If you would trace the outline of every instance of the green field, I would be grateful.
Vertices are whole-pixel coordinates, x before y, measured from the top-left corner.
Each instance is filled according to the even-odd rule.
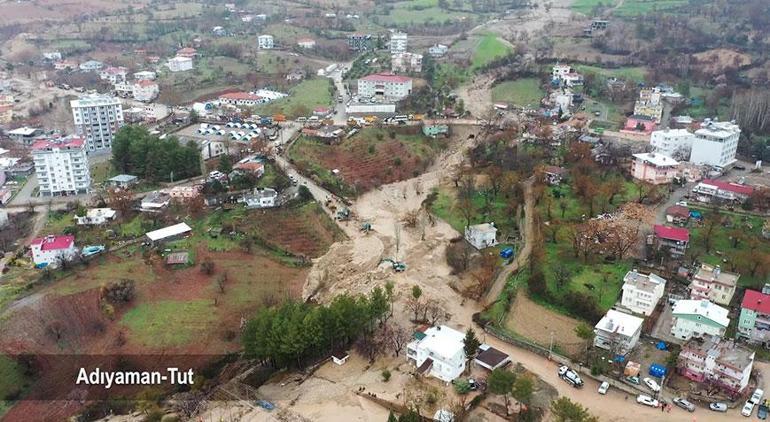
[[[141,345],[152,348],[159,348],[180,346],[190,343],[200,332],[209,331],[216,320],[216,309],[211,300],[202,300],[183,301],[167,300],[150,303],[143,303],[126,312],[120,322],[129,329],[129,337]]]
[[[480,68],[498,58],[507,55],[511,50],[511,48],[494,34],[488,34],[483,37],[476,48],[472,60],[472,68],[475,69]]]
[[[476,211],[471,219],[470,224],[476,224],[493,221],[499,230],[498,239],[500,239],[504,236],[512,233],[516,226],[515,213],[510,211],[503,195],[499,194],[497,198],[493,198],[487,207],[486,196],[480,191],[473,196],[472,201],[475,211]],[[466,220],[463,214],[457,206],[456,198],[454,193],[444,189],[439,189],[437,198],[431,208],[431,212],[449,224],[458,232],[463,233],[466,225]]]
[[[638,82],[643,82],[648,71],[643,67],[622,67],[614,69],[587,65],[575,65],[574,68],[581,73],[593,73],[601,77],[606,78],[614,77],[617,78],[631,80]]]
[[[613,12],[614,15],[623,16],[634,16],[648,13],[656,11],[664,11],[679,7],[687,3],[687,0],[624,0],[621,5],[621,0],[575,0],[572,4],[572,9],[580,13],[590,16],[597,6],[604,8],[613,7],[617,7]]]
[[[306,80],[292,88],[289,93],[289,97],[284,98],[263,106],[257,107],[256,112],[263,114],[272,114],[281,113],[286,115],[290,118],[295,118],[301,116],[307,116],[311,114],[314,108],[323,106],[328,107],[332,104],[331,80],[324,78],[315,78]]]
[[[381,23],[387,25],[403,26],[428,25],[444,24],[460,18],[471,18],[470,13],[451,11],[439,7],[437,0],[413,0],[395,3],[386,15],[382,15]]]
[[[492,92],[492,100],[496,102],[512,103],[518,106],[537,107],[545,93],[540,87],[539,79],[533,78],[524,78],[519,80],[503,82],[493,87]]]

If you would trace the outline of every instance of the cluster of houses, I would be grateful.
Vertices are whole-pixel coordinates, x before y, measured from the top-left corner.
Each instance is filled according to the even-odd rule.
[[[668,301],[672,305],[670,321],[658,322],[661,327],[671,327],[668,333],[657,333],[666,336],[666,340],[683,344],[677,362],[677,372],[692,381],[716,388],[728,396],[737,397],[746,391],[753,366],[755,353],[751,349],[725,337],[730,320],[728,308],[736,292],[739,274],[724,271],[718,266],[702,264],[692,276],[689,288],[689,298]],[[660,319],[667,315],[659,310],[666,305],[666,280],[653,273],[645,274],[632,270],[625,274],[621,302],[613,309],[609,310],[594,328],[594,346],[611,351],[615,355],[626,355],[636,347],[641,335],[645,318],[655,315]],[[746,290],[741,305],[740,319],[736,338],[752,343],[767,345],[770,339],[770,285],[766,285],[762,292]]]

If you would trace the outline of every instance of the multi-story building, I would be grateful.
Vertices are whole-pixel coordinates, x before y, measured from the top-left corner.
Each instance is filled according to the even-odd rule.
[[[637,314],[641,314],[648,316],[652,314],[658,303],[665,293],[666,280],[653,273],[646,275],[639,273],[634,269],[626,274],[623,280],[621,305],[627,309]]]
[[[675,304],[672,311],[672,322],[671,335],[681,340],[688,340],[693,337],[703,337],[712,335],[723,336],[729,324],[728,310],[704,299],[702,300],[678,300]]]
[[[746,340],[752,343],[758,343],[766,347],[770,347],[770,285],[766,284],[761,292],[746,289],[743,300],[741,304],[741,312],[737,329],[737,338]]]
[[[153,81],[149,80],[140,80],[133,84],[133,98],[138,101],[147,102],[151,101],[156,98],[159,94],[159,88],[158,84]]]
[[[571,87],[583,84],[583,76],[575,71],[571,66],[567,65],[555,65],[552,69],[552,80],[554,83],[563,84],[564,86]]]
[[[48,266],[55,267],[59,265],[64,261],[69,261],[75,258],[78,252],[75,246],[75,237],[71,235],[61,235],[59,236],[49,235],[44,237],[33,239],[30,244],[31,253],[34,264],[39,268]]]
[[[126,82],[128,70],[124,67],[120,66],[116,67],[110,66],[101,70],[99,74],[101,80],[105,80],[112,84]]]
[[[376,73],[364,77],[358,80],[358,95],[361,97],[379,99],[389,101],[397,101],[402,99],[411,94],[412,86],[412,79],[408,77],[396,75],[391,73]]]
[[[393,54],[391,58],[391,70],[395,73],[406,73],[413,72],[417,73],[421,72],[423,55],[420,54],[404,52],[402,53]]]
[[[372,34],[352,34],[348,36],[348,46],[350,50],[358,51],[371,49],[373,47],[372,42]]]
[[[8,124],[12,122],[14,113],[12,104],[0,104],[0,124]]]
[[[273,49],[274,47],[274,38],[272,35],[264,34],[258,36],[258,48],[261,49]]]
[[[94,60],[89,60],[85,62],[84,62],[79,65],[79,69],[82,71],[86,72],[91,71],[97,71],[101,70],[104,66],[105,65],[101,62]]]
[[[436,44],[434,45],[428,49],[428,53],[430,56],[435,58],[442,57],[448,52],[448,46],[441,44]]]
[[[110,150],[112,141],[115,134],[124,124],[124,119],[122,106],[118,98],[109,95],[93,94],[83,96],[70,102],[73,114],[76,134],[86,140],[88,151],[97,151]]]
[[[680,257],[685,254],[689,241],[689,230],[677,227],[671,227],[663,225],[654,225],[654,245],[657,250],[663,250],[667,252],[672,256],[676,257]]]
[[[634,348],[640,337],[643,321],[644,319],[611,309],[606,314],[596,325],[594,329],[594,346],[604,349],[613,351],[614,353],[624,355]]]
[[[179,72],[191,70],[193,69],[193,59],[188,57],[178,57],[169,58],[166,65],[171,72]]]
[[[690,159],[692,163],[703,165],[709,165],[721,169],[731,165],[734,163],[741,131],[739,126],[733,122],[721,122],[707,119],[701,124],[701,128],[695,131],[695,138],[693,141]]]
[[[662,94],[660,88],[654,87],[656,88],[643,88],[640,90],[639,97],[635,104],[634,111],[634,115],[646,117],[651,119],[656,123],[660,122],[663,113]]]
[[[63,139],[37,141],[32,147],[32,153],[39,186],[40,196],[64,196],[89,193],[91,183],[87,156],[84,139],[71,136]]]
[[[37,139],[43,132],[42,128],[38,128],[28,127],[24,126],[16,129],[11,130],[6,133],[9,138],[14,141],[25,146],[31,146],[35,139]]]
[[[706,299],[718,304],[725,306],[729,306],[735,292],[740,274],[723,271],[719,265],[715,266],[702,264],[693,279],[689,287],[691,291],[691,299],[695,300]]]
[[[157,76],[155,72],[151,71],[141,71],[133,74],[134,79],[138,81],[141,80],[155,80]]]
[[[688,160],[690,156],[693,142],[695,137],[692,133],[685,129],[665,129],[651,132],[650,143],[653,148],[655,153],[662,154],[677,159],[684,160]]]
[[[297,43],[298,47],[305,49],[310,49],[315,48],[316,44],[315,40],[311,38],[301,38],[297,40]]]
[[[679,168],[679,163],[675,160],[668,156],[657,153],[641,153],[633,155],[634,157],[631,168],[631,173],[634,178],[640,180],[657,185],[671,183],[676,176]]]
[[[419,374],[427,374],[447,382],[451,382],[462,374],[465,370],[464,333],[442,325],[429,328],[423,332],[415,332],[415,340],[407,345],[406,354],[407,361],[415,365]]]
[[[726,340],[716,336],[710,336],[704,339],[692,339],[683,345],[677,360],[677,372],[688,379],[711,386],[716,387],[732,397],[736,397],[744,393],[748,385],[754,362],[755,352],[749,349],[736,344],[731,340]]]
[[[176,56],[181,57],[185,57],[193,59],[197,57],[197,50],[194,48],[189,47],[185,47],[180,49],[176,51]]]
[[[54,63],[54,69],[57,70],[74,70],[79,68],[79,63],[73,60],[61,60]]]
[[[391,54],[405,53],[407,51],[408,39],[408,34],[401,32],[393,32],[390,37],[390,50]]]

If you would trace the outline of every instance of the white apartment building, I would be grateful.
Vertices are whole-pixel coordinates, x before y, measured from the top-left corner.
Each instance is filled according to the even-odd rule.
[[[399,53],[391,55],[391,70],[395,73],[421,72],[423,56],[422,54],[410,53],[406,52],[404,53]]]
[[[436,327],[432,327],[422,332],[415,333],[415,340],[408,344],[406,353],[407,361],[412,363],[418,368],[417,373],[426,374],[438,378],[445,382],[451,382],[462,374],[465,369],[464,333],[443,325]]]
[[[166,65],[171,72],[181,72],[191,70],[193,69],[193,59],[189,57],[182,57],[179,56],[168,59],[168,60]]]
[[[124,119],[122,106],[118,98],[109,95],[93,94],[84,96],[70,102],[73,114],[76,134],[86,140],[87,150],[92,151],[110,150],[112,140],[115,134],[124,124]]]
[[[719,168],[724,168],[734,163],[741,130],[739,126],[733,122],[722,122],[706,119],[695,133],[695,138],[692,145],[692,152],[690,158],[690,162],[701,165],[710,165]]]
[[[631,170],[632,177],[653,184],[662,184],[671,183],[677,174],[679,167],[679,163],[671,157],[656,153],[641,153],[633,155],[634,159],[632,163]]]
[[[134,99],[138,101],[147,102],[151,101],[156,98],[159,94],[159,88],[158,84],[150,80],[141,80],[133,84],[133,95]]]
[[[358,80],[358,95],[361,97],[395,101],[401,100],[411,94],[412,86],[412,79],[408,77],[396,75],[391,73],[376,73],[364,77]]]
[[[391,54],[405,53],[407,51],[408,39],[408,34],[401,32],[395,32],[391,34],[390,41],[390,50]]]
[[[704,299],[705,300],[678,300],[674,306],[672,313],[672,318],[673,322],[671,330],[671,335],[682,340],[688,340],[693,337],[702,337],[713,335],[723,337],[730,321],[728,317],[728,310]]]
[[[703,263],[694,276],[692,281],[689,287],[691,291],[691,299],[695,300],[706,299],[718,304],[725,306],[729,306],[735,293],[740,274],[723,271],[719,265],[714,266]]]
[[[622,287],[622,296],[621,305],[634,313],[648,316],[652,314],[655,308],[665,292],[666,280],[653,273],[646,275],[639,273],[635,270],[631,270],[624,277],[624,283]]]
[[[594,346],[624,355],[634,348],[638,341],[641,333],[643,319],[638,317],[611,309],[606,314],[596,325],[594,330],[595,334],[594,342]]]
[[[274,47],[274,37],[271,35],[264,34],[258,36],[258,48],[261,49],[273,49]]]
[[[680,160],[688,160],[690,156],[695,137],[692,133],[685,129],[664,129],[666,130],[652,131],[650,139],[650,143],[653,148],[655,153],[662,154]]]
[[[84,139],[72,137],[55,140],[41,140],[32,145],[32,155],[34,162],[41,196],[64,196],[89,193],[91,181]]]
[[[755,351],[737,344],[732,339],[728,340],[713,336],[703,339],[693,339],[683,346],[679,355],[677,365],[677,373],[689,379],[701,383],[705,383],[712,387],[716,387],[734,397],[744,393],[749,383],[755,356]]]

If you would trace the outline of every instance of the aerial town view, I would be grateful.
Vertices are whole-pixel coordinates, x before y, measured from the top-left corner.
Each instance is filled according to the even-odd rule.
[[[759,0],[0,0],[0,421],[142,422],[279,422],[714,421],[767,420],[770,405],[770,0]]]

